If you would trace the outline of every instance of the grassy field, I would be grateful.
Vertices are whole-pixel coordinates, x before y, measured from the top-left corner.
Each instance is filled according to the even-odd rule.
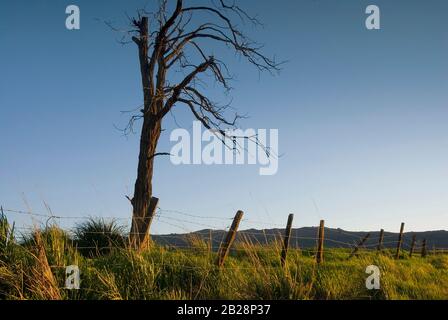
[[[126,248],[125,241],[121,241],[120,228],[112,224],[105,225],[88,222],[78,228],[74,238],[55,226],[31,233],[19,241],[14,239],[5,217],[0,220],[0,299],[299,299],[448,299],[448,255],[430,255],[425,258],[416,257],[410,258],[405,252],[400,260],[392,259],[390,252],[378,253],[371,251],[363,251],[355,258],[347,259],[349,252],[344,249],[332,249],[325,252],[325,262],[317,266],[311,250],[290,250],[286,269],[280,267],[278,245],[263,246],[241,243],[236,245],[223,268],[217,269],[214,264],[216,255],[203,240],[191,238],[191,248],[186,250],[160,247],[155,245],[143,252],[139,253]],[[78,265],[81,271],[81,288],[77,290],[64,290],[66,265]],[[381,290],[367,290],[365,286],[366,267],[370,265],[377,265],[381,271]],[[112,240],[115,248],[110,249],[105,243],[111,244]],[[104,234],[91,230],[108,230]]]

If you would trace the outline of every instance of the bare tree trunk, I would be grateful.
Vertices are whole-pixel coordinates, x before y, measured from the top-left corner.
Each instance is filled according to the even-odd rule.
[[[134,196],[131,202],[133,207],[133,217],[130,238],[131,245],[136,249],[140,249],[146,246],[149,241],[149,230],[158,199],[152,197],[152,182],[154,167],[154,159],[158,142],[161,132],[161,119],[157,119],[157,106],[158,102],[153,98],[153,92],[151,80],[152,76],[149,71],[148,58],[148,20],[144,16],[139,22],[139,27],[140,35],[138,39],[134,39],[138,46],[144,100],[143,117],[143,123],[140,141],[140,149],[138,165],[137,177],[134,190]]]
[[[134,196],[132,201],[133,209],[133,218],[131,232],[131,244],[136,248],[142,248],[148,244],[149,238],[149,230],[158,199],[152,197],[152,182],[154,167],[154,156],[161,130],[160,123],[151,123],[147,124],[144,120],[140,145],[140,151],[137,178],[134,190]]]

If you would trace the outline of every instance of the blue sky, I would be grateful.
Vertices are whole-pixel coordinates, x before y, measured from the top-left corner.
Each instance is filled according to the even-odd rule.
[[[225,53],[236,76],[233,86],[233,106],[251,117],[241,123],[245,128],[279,128],[280,161],[278,175],[260,177],[256,166],[173,166],[167,158],[158,158],[153,191],[161,200],[160,207],[205,216],[232,217],[238,209],[244,210],[248,220],[264,222],[260,225],[246,221],[241,228],[280,226],[285,224],[289,212],[295,213],[294,227],[317,225],[320,219],[325,219],[328,226],[356,230],[397,230],[403,220],[407,230],[448,229],[448,217],[448,31],[446,20],[448,2],[441,0],[353,1],[301,0],[264,1],[244,1],[244,7],[264,21],[264,28],[247,28],[247,32],[258,41],[266,44],[265,52],[289,61],[278,76],[261,75],[252,67]],[[136,48],[132,44],[124,46],[117,43],[118,36],[100,21],[109,19],[119,26],[126,26],[125,13],[132,14],[149,1],[7,1],[0,3],[1,56],[0,101],[0,203],[6,208],[46,213],[43,201],[47,202],[55,214],[68,217],[89,215],[128,218],[132,210],[124,195],[132,193],[136,172],[139,135],[124,137],[113,125],[124,126],[128,118],[119,111],[133,109],[142,103]],[[205,228],[202,224],[225,227],[226,221],[218,219],[193,219],[167,211],[162,213],[171,225],[155,220],[152,233],[180,232]],[[65,30],[65,6],[75,4],[81,8],[81,31]],[[376,4],[381,8],[381,30],[369,31],[364,26],[366,6]],[[161,139],[160,151],[170,150],[169,132],[176,127],[172,118],[168,118],[164,126],[167,130]],[[176,113],[177,122],[188,129],[192,126],[192,116],[180,109]],[[30,218],[11,214],[10,218],[28,226],[31,222]],[[75,220],[62,221],[70,226]],[[192,221],[187,223],[172,218]]]

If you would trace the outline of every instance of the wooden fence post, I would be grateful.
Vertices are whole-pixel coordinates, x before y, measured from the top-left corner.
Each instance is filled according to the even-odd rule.
[[[416,240],[416,236],[415,233],[412,237],[412,239],[410,251],[410,256],[411,258],[413,254],[415,249]]]
[[[426,239],[423,239],[422,243],[421,256],[421,257],[425,258],[423,257],[426,257],[427,253],[426,244]]]
[[[403,237],[404,225],[406,224],[402,223],[401,224],[400,231],[397,245],[397,249],[395,258],[398,259],[399,259],[401,246],[402,244]]]
[[[382,251],[383,247],[384,235],[384,229],[381,229],[380,232],[379,236],[379,240],[377,249],[378,251]]]
[[[359,249],[363,244],[364,246],[364,244],[370,236],[370,233],[368,233],[357,245],[352,252],[349,257],[349,259],[351,258],[355,255],[356,255]]]
[[[225,241],[221,246],[219,250],[218,255],[216,262],[216,263],[218,267],[222,267],[227,256],[229,252],[231,246],[235,239],[237,230],[239,226],[239,224],[243,216],[243,211],[239,210],[236,214],[233,221],[229,231],[227,234]]]
[[[291,231],[294,214],[290,214],[288,217],[284,240],[281,255],[281,263],[282,267],[285,267],[286,263],[286,259],[289,246]]]
[[[324,261],[323,260],[324,241],[324,220],[321,220],[320,223],[318,237],[318,245],[317,249],[316,262],[319,264]]]

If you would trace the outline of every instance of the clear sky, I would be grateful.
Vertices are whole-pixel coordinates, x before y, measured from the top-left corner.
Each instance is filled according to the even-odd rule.
[[[322,217],[328,226],[356,230],[398,230],[400,222],[405,221],[407,230],[448,229],[448,25],[446,19],[448,0],[351,1],[347,0],[252,0],[241,4],[265,23],[264,28],[245,27],[251,36],[266,45],[266,52],[288,61],[279,76],[259,75],[255,69],[234,59],[227,60],[237,77],[233,84],[233,106],[251,117],[241,123],[245,127],[279,129],[280,158],[278,175],[260,177],[256,166],[173,166],[167,157],[157,159],[153,193],[160,198],[160,207],[205,216],[232,217],[238,208],[244,210],[248,220],[263,221],[262,225],[244,221],[242,228],[283,226],[289,213],[295,213],[294,227],[317,225]],[[126,26],[125,13],[132,14],[149,1],[113,1],[61,0],[17,1],[0,1],[0,203],[6,208],[46,213],[43,201],[49,204],[54,214],[69,217],[90,215],[126,218],[131,216],[131,208],[124,195],[132,193],[136,172],[139,134],[125,137],[114,126],[124,127],[129,117],[119,112],[136,108],[142,101],[136,47],[132,44],[123,47],[117,41],[119,36],[100,21],[111,20],[118,26]],[[162,233],[202,229],[207,225],[224,227],[228,221],[217,219],[195,219],[165,211],[166,222],[155,221],[151,232]],[[364,26],[366,6],[374,3],[381,8],[381,30],[368,31]],[[65,7],[74,3],[81,8],[81,30],[69,31],[65,28]],[[161,138],[160,151],[170,151],[169,132],[176,127],[170,116],[164,125],[167,130]],[[177,122],[188,130],[192,125],[192,116],[178,109]],[[11,214],[10,218],[21,224],[30,224],[30,218]],[[193,221],[188,223],[171,218]]]

